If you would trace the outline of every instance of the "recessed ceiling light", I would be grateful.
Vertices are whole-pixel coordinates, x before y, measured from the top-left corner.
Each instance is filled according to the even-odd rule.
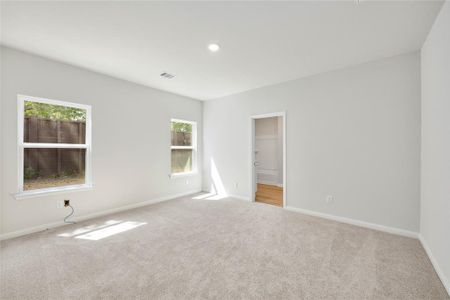
[[[220,45],[215,43],[212,43],[208,45],[208,49],[212,52],[216,52],[220,50]]]

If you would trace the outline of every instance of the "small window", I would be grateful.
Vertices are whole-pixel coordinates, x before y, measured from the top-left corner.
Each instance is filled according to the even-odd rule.
[[[171,119],[171,173],[174,175],[192,173],[196,171],[197,130],[196,122]]]
[[[18,99],[19,125],[19,193],[42,192],[89,186],[91,185],[90,162],[91,148],[90,141],[91,133],[90,106],[20,95]]]

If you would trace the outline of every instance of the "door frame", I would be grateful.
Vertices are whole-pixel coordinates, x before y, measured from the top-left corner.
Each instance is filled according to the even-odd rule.
[[[254,164],[255,160],[255,120],[258,119],[273,117],[282,117],[283,131],[283,208],[287,208],[287,146],[287,134],[286,130],[287,125],[286,118],[286,111],[282,111],[280,112],[276,112],[250,116],[250,142],[251,140],[250,149],[250,162],[251,166],[250,171],[250,183],[251,185],[250,192],[251,190],[250,199],[253,203],[255,201],[256,185],[256,169]]]

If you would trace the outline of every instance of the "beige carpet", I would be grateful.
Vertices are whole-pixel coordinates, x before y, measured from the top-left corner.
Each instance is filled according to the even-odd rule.
[[[269,205],[233,200],[196,200],[186,197],[60,228],[5,241],[1,245],[1,299],[383,299],[449,299],[420,243],[416,240],[311,217]]]

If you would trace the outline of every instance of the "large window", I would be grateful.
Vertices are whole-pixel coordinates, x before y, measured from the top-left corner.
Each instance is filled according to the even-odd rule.
[[[18,95],[18,119],[19,179],[19,194],[30,194],[70,189],[91,187],[90,161],[91,151],[91,115],[90,106],[40,98]]]
[[[194,173],[196,170],[197,129],[196,122],[172,119],[171,122],[171,171],[172,175],[178,175]]]

